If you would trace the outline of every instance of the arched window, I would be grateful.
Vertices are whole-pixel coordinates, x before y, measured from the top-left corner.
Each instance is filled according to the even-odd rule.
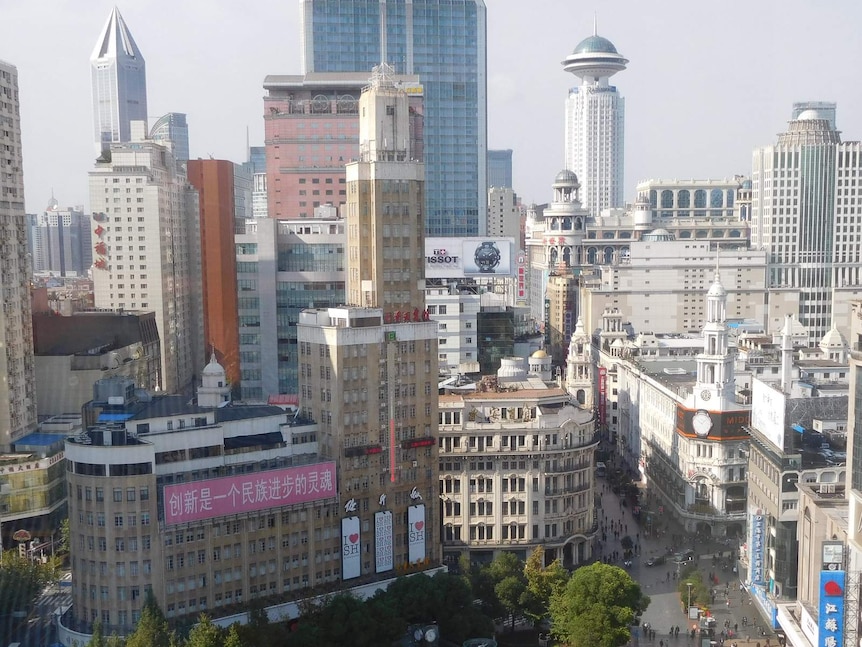
[[[717,188],[711,190],[710,195],[710,208],[721,208],[723,205],[723,191]]]
[[[706,208],[706,191],[701,189],[695,191],[694,204],[695,208]]]
[[[657,191],[655,190],[650,190],[649,194],[649,198],[650,206],[653,210],[657,208]]]
[[[682,189],[678,192],[677,199],[677,205],[679,208],[686,209],[690,207],[690,194],[689,190]]]
[[[663,190],[661,194],[661,205],[662,209],[669,209],[673,208],[673,191],[669,190]]]

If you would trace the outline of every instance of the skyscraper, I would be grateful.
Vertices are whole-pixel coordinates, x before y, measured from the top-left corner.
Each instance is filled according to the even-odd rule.
[[[797,112],[775,144],[756,149],[753,154],[752,176],[751,247],[768,250],[770,303],[769,324],[772,329],[780,327],[784,314],[793,313],[808,330],[810,344],[815,346],[830,329],[833,319],[841,333],[848,334],[848,298],[861,284],[862,244],[855,223],[862,211],[858,193],[862,185],[862,142],[841,142],[840,132],[834,128],[835,104],[817,104],[825,107]]]
[[[411,3],[393,0],[302,0],[303,72],[367,72],[380,63],[388,63],[400,74],[418,74],[425,91],[425,154],[426,174],[425,233],[432,236],[472,236],[485,234],[487,189],[486,8],[483,0],[415,0]]]
[[[0,340],[2,347],[0,354],[0,375],[4,376],[0,384],[0,450],[9,450],[12,443],[34,428],[37,420],[34,375],[32,324],[30,297],[31,266],[28,259],[27,232],[24,203],[23,171],[17,67],[0,60],[0,144],[3,151],[3,171],[0,176],[0,283],[3,287],[3,306],[0,312]]]
[[[186,114],[171,112],[160,117],[151,128],[149,138],[154,141],[169,147],[172,151],[176,160],[182,162],[189,161],[189,135]]]
[[[488,161],[488,183],[489,187],[513,188],[512,171],[512,167],[513,149],[505,149],[503,150],[489,150],[487,155]]]
[[[30,216],[32,265],[33,272],[48,272],[57,273],[61,276],[84,276],[92,263],[91,237],[89,217],[84,214],[82,207],[61,209],[56,199],[52,198],[45,213]]]
[[[574,172],[581,182],[583,204],[593,216],[599,215],[602,209],[622,207],[624,198],[624,100],[615,87],[608,83],[610,77],[626,68],[628,60],[618,53],[614,45],[608,40],[596,34],[594,29],[593,35],[581,41],[562,63],[566,72],[570,72],[581,80],[581,85],[570,90],[566,103],[565,128],[565,154],[566,168]]]
[[[130,140],[130,125],[132,121],[147,121],[146,71],[144,59],[116,6],[112,11],[101,33],[91,56],[91,82],[92,86],[95,146],[98,153],[109,148],[111,143],[126,142]]]
[[[197,192],[187,182],[184,166],[176,162],[168,149],[146,138],[145,124],[137,121],[132,128],[131,143],[111,144],[109,160],[101,158],[89,175],[90,202],[93,213],[94,295],[96,307],[112,310],[154,311],[161,341],[163,390],[174,393],[189,385],[203,362],[202,311],[200,221]]]

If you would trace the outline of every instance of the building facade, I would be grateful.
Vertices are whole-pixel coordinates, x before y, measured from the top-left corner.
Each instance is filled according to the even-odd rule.
[[[489,189],[494,187],[505,188],[513,188],[512,171],[512,165],[513,153],[512,149],[505,149],[501,150],[488,150],[488,183]]]
[[[751,239],[753,246],[767,250],[769,257],[769,290],[786,296],[785,305],[793,308],[797,318],[809,330],[809,345],[814,346],[829,330],[834,317],[839,331],[846,335],[849,331],[849,301],[862,295],[860,269],[862,243],[854,228],[862,208],[857,193],[862,184],[862,142],[843,142],[834,125],[835,110],[833,105],[821,111],[812,107],[797,113],[775,144],[756,149],[753,154],[752,173]],[[776,330],[781,326],[786,309],[770,313],[770,330]]]
[[[335,216],[288,221],[269,218],[246,222],[245,233],[235,236],[239,315],[240,355],[242,382],[242,399],[250,401],[266,401],[271,394],[299,394],[299,357],[297,337],[299,314],[304,308],[325,308],[345,303],[346,233],[344,221]]]
[[[117,7],[112,10],[100,34],[90,59],[95,145],[97,154],[110,149],[111,143],[125,143],[131,140],[131,121],[147,121],[146,67],[144,59]]]
[[[186,114],[172,112],[164,115],[155,122],[150,130],[149,139],[165,146],[170,149],[178,162],[185,162],[189,160],[189,133]]]
[[[527,360],[505,357],[497,374],[483,378],[472,393],[455,388],[440,396],[439,424],[440,482],[443,516],[443,548],[445,561],[454,565],[463,553],[473,562],[489,562],[500,552],[512,552],[525,560],[536,547],[543,546],[547,563],[557,558],[568,568],[592,561],[592,538],[596,528],[594,496],[594,452],[598,443],[593,412],[576,407],[568,394],[550,381],[551,360],[544,351],[537,351]]]
[[[28,252],[26,220],[24,202],[23,161],[20,119],[20,102],[17,67],[0,60],[0,139],[4,153],[2,160],[3,171],[0,175],[0,238],[3,242],[0,252],[0,280],[3,286],[4,306],[0,315],[0,340],[2,344],[0,355],[0,372],[5,378],[0,385],[0,450],[9,450],[14,442],[36,427],[36,392],[33,356],[33,341],[30,292],[32,273]]]
[[[60,209],[56,200],[52,198],[47,210],[41,214],[30,216],[30,245],[32,256],[32,268],[35,273],[43,272],[66,276],[86,276],[92,263],[92,254],[90,224],[90,217],[84,214],[83,207]]]
[[[96,307],[109,310],[155,311],[162,352],[161,390],[173,393],[193,383],[197,366],[202,365],[205,340],[201,338],[202,320],[202,292],[200,218],[197,192],[188,184],[184,167],[177,164],[169,150],[145,138],[144,125],[137,121],[138,127],[133,128],[133,143],[111,145],[111,161],[99,160],[89,175],[94,257],[94,290]]]
[[[592,216],[598,216],[605,209],[622,207],[624,202],[624,142],[625,102],[615,87],[609,84],[610,77],[626,68],[628,60],[621,56],[610,41],[595,34],[581,41],[563,62],[564,70],[578,77],[582,83],[570,90],[566,102],[565,133],[565,166],[577,175],[583,186],[583,204]]]
[[[424,213],[426,234],[430,236],[472,236],[485,235],[487,182],[487,109],[486,10],[484,0],[423,0],[407,4],[395,1],[357,0],[346,4],[332,0],[302,0],[302,50],[303,72],[367,72],[381,63],[392,65],[398,74],[419,75],[426,91],[425,118],[426,203]]]
[[[487,232],[489,236],[499,236],[515,238],[519,243],[522,248],[523,242],[521,220],[521,212],[517,196],[511,188],[499,187],[492,187],[488,191],[488,219]]]
[[[709,180],[671,181],[658,179],[641,182],[637,185],[637,201],[648,201],[652,220],[679,218],[692,218],[696,219],[715,218],[735,219],[736,215],[735,206],[735,198],[741,183],[736,179],[730,180]]]
[[[208,350],[215,353],[225,371],[229,382],[238,394],[240,379],[240,359],[237,275],[234,235],[235,229],[235,197],[234,188],[235,164],[222,160],[198,160],[187,161],[188,182],[198,191],[201,248],[200,259],[202,288],[203,342]]]

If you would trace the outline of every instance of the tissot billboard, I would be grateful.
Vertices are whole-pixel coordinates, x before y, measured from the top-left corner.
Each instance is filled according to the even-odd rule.
[[[425,278],[453,278],[493,276],[512,276],[514,272],[513,252],[514,246],[514,238],[475,237],[471,238],[425,238]]]

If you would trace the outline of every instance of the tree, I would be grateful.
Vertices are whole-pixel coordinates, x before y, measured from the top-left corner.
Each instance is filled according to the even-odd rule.
[[[0,635],[11,635],[16,620],[13,614],[17,613],[26,615],[41,592],[48,583],[54,580],[55,572],[55,564],[52,560],[46,564],[20,557],[16,551],[4,551],[2,557],[2,564],[0,564]]]
[[[212,623],[211,619],[207,614],[202,613],[199,618],[199,622],[192,628],[184,647],[221,647],[225,641],[222,629],[218,626]]]
[[[569,578],[569,573],[562,565],[558,559],[547,566],[544,565],[544,548],[540,545],[528,557],[524,570],[526,581],[526,589],[523,599],[523,610],[526,616],[536,623],[547,617],[550,601],[553,596],[563,590]]]
[[[142,610],[141,617],[134,632],[127,638],[126,647],[171,647],[177,640],[169,630],[167,622],[151,590],[148,589]]]
[[[240,636],[238,623],[234,623],[228,628],[224,643],[224,647],[244,647],[244,643],[242,641]]]
[[[680,597],[681,605],[684,609],[688,607],[689,601],[689,584],[691,584],[691,605],[698,607],[708,607],[711,602],[711,591],[709,586],[704,582],[701,574],[695,570],[690,570],[684,573],[679,583],[678,590]]]
[[[490,574],[494,582],[494,594],[509,616],[514,630],[515,616],[523,611],[525,600],[524,595],[527,589],[527,585],[523,562],[513,553],[504,552],[499,554],[491,563],[488,568]]]
[[[623,569],[599,562],[576,570],[564,589],[552,597],[550,606],[551,618],[553,622],[553,633],[561,640],[575,647],[619,647],[627,643],[631,637],[629,628],[635,617],[644,611],[649,603],[649,598],[642,594],[640,587]]]
[[[102,634],[101,622],[97,621],[93,623],[93,632],[90,640],[87,645],[87,647],[106,647],[106,642]]]
[[[70,524],[68,516],[61,521],[60,532],[59,552],[64,554],[69,552],[70,542]]]

